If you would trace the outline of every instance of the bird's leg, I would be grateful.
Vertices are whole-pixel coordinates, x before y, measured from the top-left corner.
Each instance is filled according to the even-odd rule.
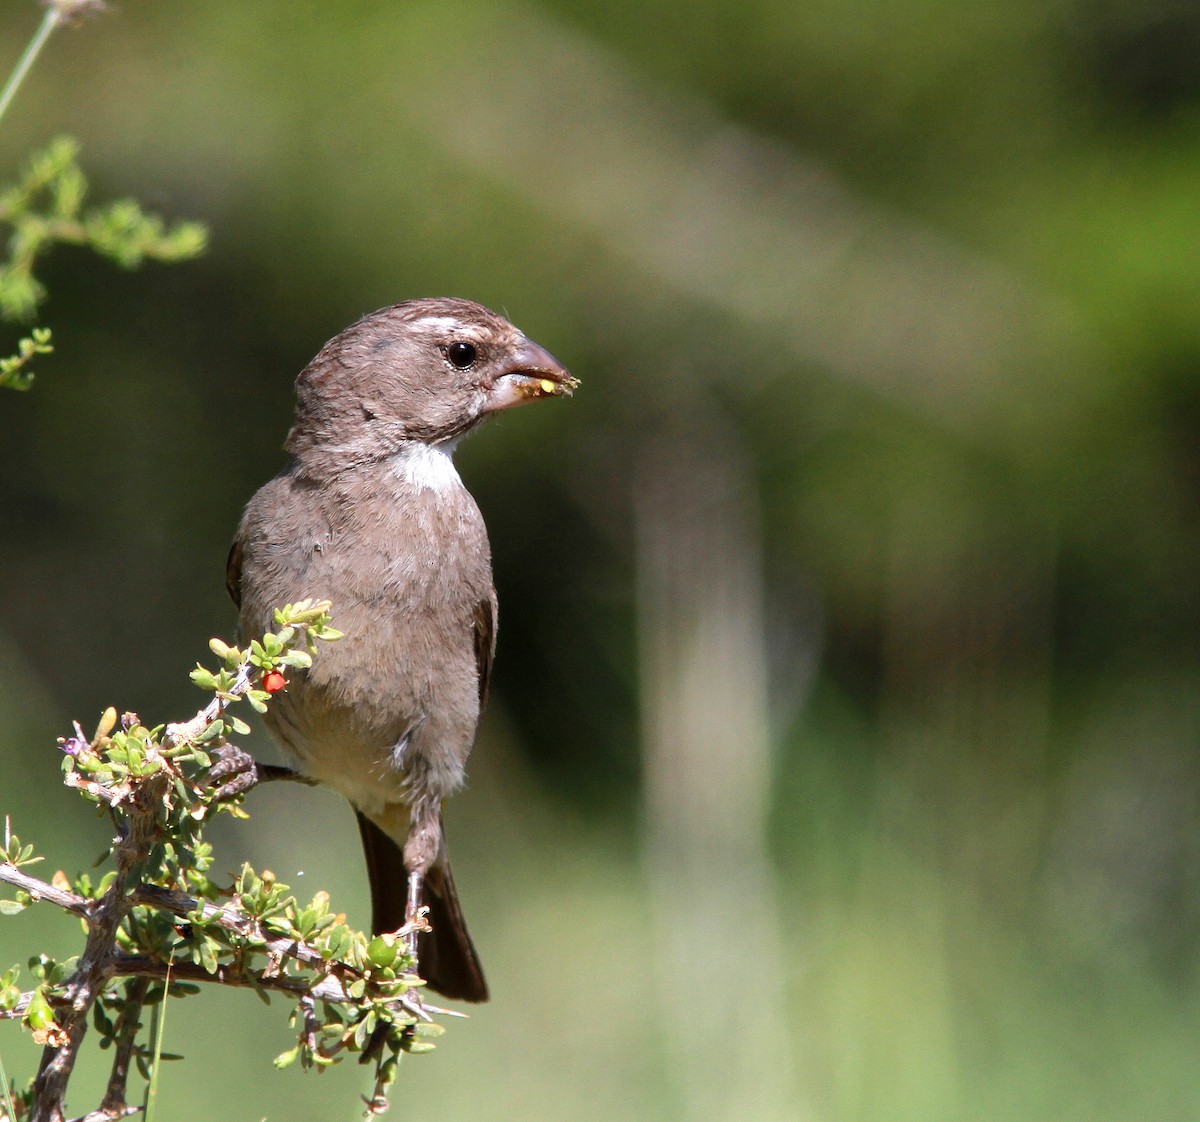
[[[419,975],[418,952],[418,939],[420,930],[426,927],[422,914],[424,875],[422,871],[409,870],[404,925],[401,931],[404,936],[406,952],[412,957],[412,973]],[[423,989],[413,988],[404,993],[400,1000],[401,1006],[419,1021],[430,1022],[432,1018],[429,1009],[442,1012],[431,1006],[427,1010],[423,997]],[[381,1053],[387,1038],[388,1024],[379,1023],[360,1056],[360,1063],[367,1064],[375,1062]],[[410,1041],[415,1038],[416,1021],[401,1029],[404,1039]]]
[[[403,850],[403,858],[407,876],[404,933],[406,949],[412,960],[411,972],[420,977],[419,950],[419,937],[421,932],[429,929],[423,903],[425,875],[437,858],[441,844],[440,802],[420,799],[411,806],[409,830]],[[421,990],[415,988],[406,994],[409,1003],[406,1007],[420,1018],[428,1019]],[[404,1031],[405,1038],[411,1039],[415,1032],[415,1025],[409,1025]],[[377,1040],[372,1039],[369,1050],[377,1047]]]
[[[421,799],[411,807],[411,825],[403,850],[403,858],[408,877],[405,917],[407,947],[414,960],[414,970],[419,974],[418,955],[418,938],[420,931],[428,928],[423,906],[424,884],[426,874],[436,861],[440,851],[442,838],[440,811],[440,801]]]
[[[286,767],[258,763],[250,754],[236,745],[227,743],[211,750],[209,754],[214,760],[205,777],[206,784],[216,788],[213,795],[218,799],[228,799],[245,792],[262,782],[281,781],[294,781],[311,785],[315,781]]]
[[[408,952],[417,963],[419,927],[425,926],[421,915],[424,881],[424,873],[419,871],[409,871],[405,918],[406,938]]]

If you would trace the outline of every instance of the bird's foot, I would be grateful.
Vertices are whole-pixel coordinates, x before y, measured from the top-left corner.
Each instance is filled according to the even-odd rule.
[[[211,750],[213,762],[205,777],[206,784],[214,789],[214,797],[219,800],[231,799],[253,788],[260,781],[259,766],[251,755],[233,744],[226,744]]]
[[[214,788],[214,797],[219,800],[231,799],[250,790],[259,783],[284,780],[310,784],[314,781],[286,767],[258,763],[249,753],[234,744],[226,744],[210,751],[213,762],[205,777],[206,784]]]
[[[433,931],[428,919],[429,907],[426,905],[419,905],[414,907],[410,905],[406,912],[406,919],[404,924],[395,934],[404,941],[406,950],[412,960],[412,972],[419,974],[418,963],[418,938],[420,934]]]

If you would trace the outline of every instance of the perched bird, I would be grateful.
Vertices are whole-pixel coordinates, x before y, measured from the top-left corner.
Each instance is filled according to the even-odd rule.
[[[247,639],[272,629],[274,608],[309,597],[331,601],[335,624],[346,637],[322,649],[310,670],[294,675],[270,705],[265,722],[301,773],[344,794],[357,813],[368,868],[375,933],[397,930],[427,905],[429,928],[415,942],[421,977],[445,997],[486,1001],[487,985],[456,895],[443,834],[441,803],[461,785],[486,696],[495,645],[497,610],[487,533],[480,511],[456,471],[451,457],[459,440],[494,411],[571,392],[579,384],[557,360],[496,313],[468,300],[416,299],[371,313],[329,341],[296,380],[297,416],[285,444],[290,460],[249,502],[230,553],[227,584],[240,612],[239,630]]]

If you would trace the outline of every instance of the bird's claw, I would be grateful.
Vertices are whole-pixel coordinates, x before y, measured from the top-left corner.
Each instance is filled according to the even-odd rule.
[[[227,800],[245,793],[260,783],[273,781],[286,780],[310,784],[315,782],[289,768],[258,763],[248,752],[233,744],[226,744],[210,751],[214,761],[205,778],[208,785],[214,788],[213,795],[217,800]]]
[[[213,761],[204,780],[213,790],[214,799],[227,800],[244,793],[257,785],[260,780],[258,764],[250,754],[234,744],[226,744],[210,751]]]

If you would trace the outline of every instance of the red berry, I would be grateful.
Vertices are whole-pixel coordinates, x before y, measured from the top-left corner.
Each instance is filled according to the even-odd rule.
[[[276,670],[271,670],[264,675],[262,681],[262,688],[269,694],[274,694],[284,689],[287,683],[286,679],[280,671]]]

